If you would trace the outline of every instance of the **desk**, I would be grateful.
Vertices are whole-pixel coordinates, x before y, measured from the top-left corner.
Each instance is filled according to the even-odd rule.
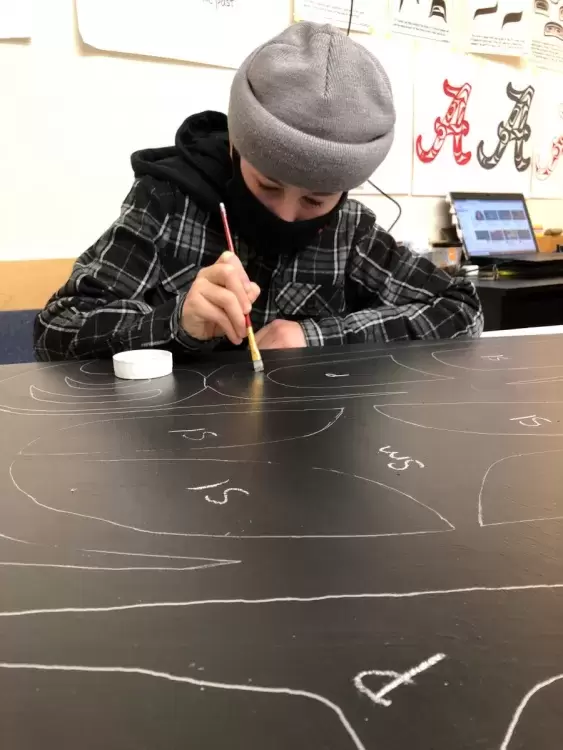
[[[503,279],[496,281],[478,279],[474,281],[483,306],[486,331],[519,328],[529,326],[541,326],[563,324],[563,276],[544,279]]]
[[[11,750],[162,748],[173,750],[328,748],[335,750],[560,747],[563,684],[563,495],[563,339],[536,337],[267,354],[265,378],[254,377],[247,357],[177,368],[173,376],[150,382],[115,381],[106,362],[0,367],[0,745]]]

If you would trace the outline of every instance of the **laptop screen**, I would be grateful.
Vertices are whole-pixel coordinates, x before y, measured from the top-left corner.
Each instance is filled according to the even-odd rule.
[[[523,196],[468,195],[453,194],[451,199],[468,256],[498,256],[504,253],[532,252],[536,251],[536,243]]]

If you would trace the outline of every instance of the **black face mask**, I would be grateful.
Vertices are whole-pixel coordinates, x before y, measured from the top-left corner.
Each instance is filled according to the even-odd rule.
[[[281,219],[267,208],[257,199],[246,185],[241,171],[239,154],[233,148],[233,176],[227,185],[229,209],[229,215],[236,230],[247,243],[260,254],[265,255],[289,254],[302,249],[313,242],[321,230],[327,226],[347,198],[347,193],[343,194],[336,206],[328,213],[313,219],[290,222]]]

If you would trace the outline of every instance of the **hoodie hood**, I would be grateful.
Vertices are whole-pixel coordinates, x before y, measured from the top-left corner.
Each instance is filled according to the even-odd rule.
[[[227,184],[232,177],[232,164],[229,151],[229,140],[226,114],[212,111],[207,111],[188,117],[178,130],[175,141],[175,146],[137,151],[130,157],[135,177],[148,176],[174,184],[183,192],[193,198],[200,207],[214,213],[218,211],[218,204],[226,198]]]

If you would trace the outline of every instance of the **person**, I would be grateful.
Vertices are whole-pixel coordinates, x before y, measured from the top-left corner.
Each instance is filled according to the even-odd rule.
[[[366,206],[348,197],[348,191],[364,183],[384,160],[392,144],[396,117],[389,78],[378,60],[365,48],[331,26],[304,22],[292,26],[250,54],[233,78],[228,115],[210,111],[188,117],[178,131],[174,147],[136,152],[131,158],[136,179],[116,222],[77,260],[67,283],[53,296],[35,320],[34,343],[38,360],[106,357],[123,350],[152,347],[166,348],[182,359],[246,344],[245,314],[250,313],[260,349],[310,347],[359,342],[383,342],[479,335],[483,324],[480,304],[472,283],[452,277],[398,243],[376,223],[376,217]],[[219,202],[225,202],[238,254],[225,253],[226,243],[219,212]]]

